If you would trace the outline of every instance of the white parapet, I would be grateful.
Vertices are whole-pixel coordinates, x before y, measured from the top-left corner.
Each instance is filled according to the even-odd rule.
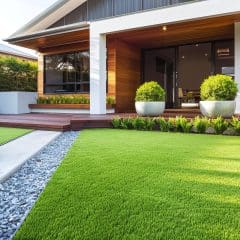
[[[30,104],[35,104],[37,99],[37,93],[35,92],[0,92],[0,114],[17,114],[30,113],[29,103]]]

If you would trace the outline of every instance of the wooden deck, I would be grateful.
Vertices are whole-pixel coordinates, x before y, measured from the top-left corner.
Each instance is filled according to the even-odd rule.
[[[45,130],[64,131],[75,130],[79,130],[89,128],[111,128],[111,122],[113,118],[118,116],[123,117],[133,117],[137,115],[132,113],[116,114],[98,115],[76,114],[50,114],[34,113],[29,114],[11,115],[0,115],[0,127],[10,127],[25,128]],[[170,110],[166,110],[162,117],[174,117],[180,115],[189,118],[193,118],[200,114],[200,110],[196,109],[187,110],[183,109],[174,109]]]

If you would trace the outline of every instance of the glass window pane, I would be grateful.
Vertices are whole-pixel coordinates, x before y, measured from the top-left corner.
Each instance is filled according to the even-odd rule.
[[[55,55],[45,56],[45,93],[73,93],[77,92],[82,93],[89,93],[89,83],[90,85],[89,76],[89,51],[83,51],[85,52],[67,53]]]
[[[224,74],[232,76],[234,76],[234,44],[233,40],[229,41],[224,41],[216,42],[215,47],[215,72],[218,74]]]

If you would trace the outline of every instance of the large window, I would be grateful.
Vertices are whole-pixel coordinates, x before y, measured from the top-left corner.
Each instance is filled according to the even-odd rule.
[[[89,75],[89,54],[88,50],[83,52],[79,52],[67,53],[55,55],[49,55],[44,57],[45,81],[44,89],[45,93],[53,94],[64,93],[89,93],[90,88]]]

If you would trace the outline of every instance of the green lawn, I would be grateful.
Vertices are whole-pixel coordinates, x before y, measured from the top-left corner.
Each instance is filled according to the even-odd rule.
[[[4,144],[12,140],[16,139],[16,138],[24,135],[32,131],[30,130],[24,129],[12,128],[8,128],[0,127],[0,145]]]
[[[87,130],[82,132],[62,164],[54,175],[49,184],[16,236],[15,239],[35,239],[49,240],[56,239],[87,239],[91,240],[118,239],[136,239],[153,240],[158,239],[171,240],[204,239],[209,240],[240,239],[240,137],[235,137],[153,132],[143,132],[120,130]]]

